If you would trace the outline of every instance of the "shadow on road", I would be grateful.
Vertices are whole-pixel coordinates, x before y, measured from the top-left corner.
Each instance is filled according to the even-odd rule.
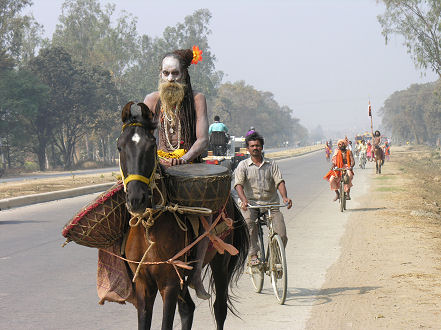
[[[379,207],[375,208],[364,208],[352,209],[348,209],[344,212],[351,212],[368,211],[374,211],[386,209],[386,207]]]
[[[0,225],[13,224],[17,224],[34,223],[43,223],[48,221],[44,221],[26,220],[12,220],[10,221],[0,221]]]
[[[287,294],[287,299],[285,305],[292,306],[308,306],[325,304],[331,302],[333,296],[346,295],[361,295],[381,287],[375,286],[365,286],[361,287],[342,287],[322,289],[290,288]]]

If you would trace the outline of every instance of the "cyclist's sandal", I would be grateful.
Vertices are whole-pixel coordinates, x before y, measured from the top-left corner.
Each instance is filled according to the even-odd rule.
[[[250,266],[255,266],[259,264],[260,262],[258,258],[256,257],[258,256],[252,256],[251,258],[250,256],[249,262]]]

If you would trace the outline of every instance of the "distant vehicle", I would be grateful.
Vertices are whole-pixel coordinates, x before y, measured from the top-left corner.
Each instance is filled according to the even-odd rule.
[[[245,137],[240,137],[230,136],[227,146],[226,154],[219,156],[213,155],[213,151],[209,151],[207,157],[203,158],[204,162],[208,164],[222,165],[228,168],[232,171],[235,169],[240,161],[249,157],[250,157],[246,149]]]
[[[356,143],[360,143],[362,141],[360,140],[365,140],[367,142],[371,142],[372,138],[372,136],[370,132],[366,132],[362,134],[360,134],[355,136],[355,139]]]

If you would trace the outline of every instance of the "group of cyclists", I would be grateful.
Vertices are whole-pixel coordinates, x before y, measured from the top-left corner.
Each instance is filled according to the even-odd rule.
[[[347,195],[346,199],[350,201],[350,189],[352,186],[352,179],[354,174],[353,169],[355,165],[354,154],[359,158],[359,164],[360,168],[365,168],[366,161],[375,161],[375,149],[379,149],[382,161],[390,159],[390,145],[388,140],[384,141],[384,145],[381,145],[381,134],[378,130],[373,134],[372,143],[363,139],[356,143],[354,147],[352,145],[352,141],[349,141],[347,137],[337,142],[338,147],[333,153],[332,148],[332,140],[326,141],[325,152],[326,158],[328,161],[332,160],[332,166],[330,171],[323,177],[330,182],[330,187],[336,194],[334,198],[334,202],[340,198],[338,189],[341,179],[341,171],[335,170],[337,168],[343,168],[347,169],[347,178],[344,187],[344,189]]]

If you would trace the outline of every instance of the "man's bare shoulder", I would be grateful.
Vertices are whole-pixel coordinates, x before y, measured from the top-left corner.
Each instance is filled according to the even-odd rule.
[[[149,108],[152,112],[155,112],[156,104],[159,98],[159,93],[160,92],[156,91],[149,94],[145,97],[144,102]]]
[[[206,98],[204,94],[199,92],[194,92],[194,98],[195,102],[206,102]]]
[[[203,118],[207,117],[207,106],[206,99],[204,95],[204,94],[196,92],[195,94],[194,92],[194,100],[196,113],[199,118]]]

